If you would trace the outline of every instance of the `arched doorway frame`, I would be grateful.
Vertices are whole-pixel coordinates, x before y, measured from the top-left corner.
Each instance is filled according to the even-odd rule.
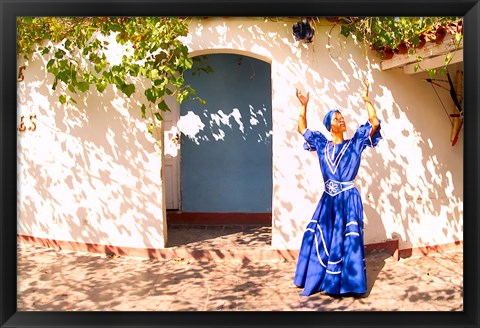
[[[222,48],[211,48],[207,49],[194,50],[189,53],[190,58],[206,55],[222,54],[239,55],[247,57],[256,59],[268,64],[272,67],[272,59],[263,55],[250,51],[240,49]],[[177,111],[174,114],[174,119],[178,120],[180,111],[180,104],[177,103],[173,106],[172,111]],[[165,215],[165,220],[167,220],[167,216],[171,219],[177,217],[178,217],[178,213],[173,213]],[[180,174],[178,174],[176,184],[179,188],[181,187]],[[181,197],[178,191],[178,198],[179,196],[178,205],[181,209]],[[165,159],[162,162],[162,172],[165,172]],[[181,160],[181,150],[177,158],[178,162]],[[272,193],[271,207],[273,212],[273,191]],[[271,215],[269,219],[269,224],[272,225],[273,223]],[[164,198],[164,208],[167,209],[165,196]],[[270,70],[270,80],[272,80],[272,70]],[[164,133],[164,143],[168,141]],[[272,99],[273,94],[271,89],[270,92],[270,96]],[[272,182],[273,180],[273,162],[272,164]],[[273,108],[271,108],[272,114],[273,116]],[[165,185],[164,191],[167,192]],[[273,133],[273,124],[272,126],[272,135]],[[172,123],[176,125],[176,122]],[[178,165],[179,169],[181,167]]]

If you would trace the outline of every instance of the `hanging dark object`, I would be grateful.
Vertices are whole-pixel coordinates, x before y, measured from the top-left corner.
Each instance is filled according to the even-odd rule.
[[[448,81],[442,80],[428,79],[424,79],[431,84],[437,96],[445,110],[446,109],[440,97],[435,89],[434,85],[435,85],[449,91],[450,96],[455,106],[457,113],[450,114],[448,115],[451,121],[452,125],[450,140],[452,141],[452,146],[455,146],[458,140],[460,132],[463,126],[464,120],[464,113],[463,109],[460,104],[461,100],[462,88],[462,74],[459,70],[456,77],[457,83],[456,89],[450,75],[447,70],[447,74]],[[449,86],[448,88],[441,85],[434,81],[448,82]]]
[[[447,70],[447,76],[450,88],[449,93],[450,91],[450,95],[454,103],[457,107],[459,112],[462,113],[463,111],[458,98],[457,95],[457,91],[456,91],[454,86],[450,75]]]
[[[447,70],[447,75],[450,87],[450,94],[455,104],[455,106],[458,112],[457,114],[450,114],[453,118],[453,125],[451,133],[451,137],[452,145],[453,147],[458,142],[459,134],[463,126],[464,120],[463,109],[461,106],[462,97],[463,93],[463,72],[457,70],[456,81],[456,87],[455,89],[450,75]]]
[[[296,41],[300,41],[302,39],[301,24],[297,23],[295,23],[292,28],[293,30],[293,34],[295,38]]]
[[[313,27],[312,27],[307,19],[301,19],[303,20],[297,22],[293,24],[292,28],[294,37],[296,41],[300,41],[301,40],[305,43],[310,43],[313,41],[313,37],[315,33],[315,31]]]
[[[463,114],[463,110],[460,104],[457,94],[458,93],[453,84],[453,82],[449,73],[447,72],[446,76],[447,74],[448,81],[431,79],[432,78],[424,79],[424,80],[428,82],[433,85],[436,85],[448,91],[455,105],[460,113],[461,114]],[[435,82],[435,81],[446,82],[448,82],[449,86],[449,88],[447,88]],[[437,96],[438,98],[438,93]]]
[[[459,116],[454,122],[452,129],[452,135],[453,139],[451,140],[452,142],[452,148],[457,143],[459,136],[459,134],[463,126],[464,120],[463,116],[462,116],[458,114],[451,114],[453,115],[457,115]]]

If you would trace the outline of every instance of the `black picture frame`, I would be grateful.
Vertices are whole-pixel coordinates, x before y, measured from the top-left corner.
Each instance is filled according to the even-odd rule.
[[[0,280],[0,326],[5,327],[184,327],[204,326],[213,327],[269,326],[288,327],[308,326],[333,327],[479,327],[478,303],[479,291],[478,277],[479,247],[479,177],[478,173],[480,128],[479,111],[480,5],[477,0],[421,0],[417,1],[351,0],[254,1],[216,0],[149,0],[99,1],[61,0],[0,0],[0,75],[1,81],[0,96],[1,102],[0,113],[1,153],[0,168],[1,176],[0,259],[1,263]],[[338,312],[327,313],[293,312],[153,312],[16,312],[17,287],[16,278],[17,179],[16,170],[17,161],[16,150],[16,81],[15,20],[17,16],[53,16],[57,15],[78,16],[135,16],[139,15],[182,16],[464,16],[464,103],[465,107],[464,144],[464,312]]]

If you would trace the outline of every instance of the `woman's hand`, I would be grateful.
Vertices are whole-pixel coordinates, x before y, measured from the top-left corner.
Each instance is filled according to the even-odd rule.
[[[374,136],[373,135],[380,124],[380,123],[377,116],[375,108],[374,108],[372,103],[370,100],[368,95],[369,91],[369,83],[368,79],[364,79],[365,89],[362,93],[362,97],[365,103],[368,113],[369,121],[372,126],[372,128],[370,132],[370,136]]]
[[[297,88],[296,90],[296,95],[298,99],[302,105],[303,106],[307,106],[309,99],[309,91],[306,96],[302,95],[301,90],[300,92]]]
[[[306,115],[307,108],[307,104],[309,100],[309,93],[305,96],[302,95],[300,91],[296,88],[296,95],[302,105],[300,111],[300,113],[298,121],[297,130],[300,134],[304,134],[307,128],[307,118],[306,120],[307,113]]]
[[[369,83],[368,79],[364,79],[365,90],[363,91],[361,95],[363,100],[366,101],[370,100],[369,99],[369,94],[368,96],[369,90]]]

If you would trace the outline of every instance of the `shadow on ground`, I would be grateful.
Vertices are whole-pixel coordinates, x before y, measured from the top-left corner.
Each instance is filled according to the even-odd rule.
[[[179,250],[190,248],[195,251],[208,250],[219,251],[225,249],[237,257],[214,261],[198,260],[194,258],[146,259],[59,250],[19,243],[17,269],[18,284],[17,311],[243,311],[247,310],[264,311],[463,311],[463,271],[456,268],[463,268],[463,254],[461,250],[397,261],[386,253],[370,253],[366,257],[368,291],[363,297],[333,297],[319,293],[307,297],[299,295],[301,290],[293,284],[296,260],[259,261],[255,260],[245,260],[245,250],[251,252],[270,247],[270,231],[266,227],[236,226],[211,228],[204,226],[193,226],[186,230],[171,226],[169,231],[173,247]],[[202,230],[203,237],[196,236]]]
[[[233,247],[237,246],[244,247],[271,247],[271,226],[259,225],[206,225],[174,224],[168,224],[168,242],[167,247],[210,248],[214,248],[222,246],[227,247]]]

